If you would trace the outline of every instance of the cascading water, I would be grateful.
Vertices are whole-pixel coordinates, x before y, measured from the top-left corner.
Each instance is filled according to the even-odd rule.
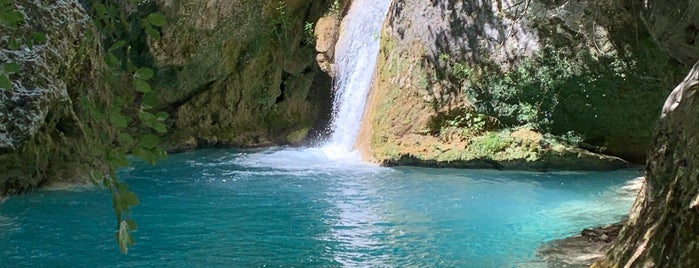
[[[332,125],[332,135],[325,147],[331,152],[341,154],[351,152],[360,126],[368,93],[370,88],[380,46],[380,32],[391,0],[354,0],[341,26],[341,34],[336,47],[336,81],[334,87],[336,94],[334,102],[334,111]]]
[[[380,31],[392,0],[353,0],[349,11],[342,21],[341,32],[335,51],[336,63],[336,74],[334,87],[335,95],[333,116],[331,128],[332,134],[322,147],[316,148],[274,150],[256,154],[249,154],[240,163],[246,166],[272,167],[284,169],[346,169],[350,164],[354,169],[367,164],[362,162],[359,153],[353,150],[353,146],[360,127],[366,101],[371,84],[380,46]]]

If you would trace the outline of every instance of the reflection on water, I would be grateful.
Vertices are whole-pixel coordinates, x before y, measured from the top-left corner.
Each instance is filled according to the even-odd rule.
[[[633,200],[634,191],[626,182],[639,175],[637,170],[626,170],[610,172],[542,173],[416,168],[383,168],[351,161],[331,161],[319,153],[315,155],[298,149],[252,153],[248,151],[208,150],[175,155],[155,167],[140,163],[120,174],[140,196],[141,204],[133,210],[140,227],[134,234],[138,244],[126,255],[120,255],[113,238],[114,218],[107,193],[93,189],[62,191],[48,191],[12,198],[0,206],[0,264],[13,266],[112,266],[116,264],[126,266],[289,266],[402,267],[406,266],[491,267],[513,266],[535,262],[534,252],[541,243],[576,233],[583,228],[615,222],[626,214]]]

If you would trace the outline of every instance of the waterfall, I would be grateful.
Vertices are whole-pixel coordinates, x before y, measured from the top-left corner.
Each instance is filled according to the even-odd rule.
[[[272,167],[285,170],[343,170],[350,169],[355,171],[368,168],[374,170],[374,166],[361,161],[361,157],[358,152],[353,150],[353,146],[360,127],[368,94],[376,65],[380,44],[380,31],[392,0],[353,0],[349,11],[343,20],[339,39],[335,51],[335,81],[333,88],[335,95],[333,107],[332,134],[324,145],[319,148],[286,148],[282,150],[273,149],[259,153],[248,154],[237,159],[238,164],[250,167]]]
[[[332,134],[325,147],[335,154],[345,154],[351,152],[360,127],[368,93],[370,88],[380,46],[380,34],[383,22],[392,0],[353,0],[349,11],[342,21],[339,39],[335,51],[335,82],[333,87],[335,94],[332,124]]]

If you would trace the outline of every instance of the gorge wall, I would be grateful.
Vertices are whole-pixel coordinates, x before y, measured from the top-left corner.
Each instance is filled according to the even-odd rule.
[[[695,1],[647,1],[644,7],[645,20],[653,35],[672,56],[683,62],[695,62],[694,66],[685,78],[670,94],[663,106],[660,121],[655,129],[646,167],[646,182],[635,203],[628,220],[606,257],[593,266],[598,267],[694,267],[699,265],[699,165],[699,101],[696,93],[699,87],[699,45],[696,41],[699,35],[696,30],[699,19],[699,4]]]
[[[311,129],[321,126],[331,113],[331,78],[321,70],[316,62],[313,26],[330,7],[330,1],[201,1],[156,1],[158,8],[168,19],[168,25],[163,28],[160,41],[150,42],[149,51],[158,70],[156,77],[162,92],[159,96],[164,109],[170,111],[174,119],[170,139],[171,144],[174,148],[196,144],[208,145],[265,146],[277,144],[296,143],[302,140]]]
[[[654,123],[670,86],[677,83],[687,65],[671,57],[668,51],[661,50],[643,25],[639,1],[462,1],[440,0],[427,1],[395,0],[383,32],[379,64],[358,147],[371,159],[389,165],[398,164],[529,169],[605,169],[625,166],[618,158],[602,156],[596,153],[612,154],[637,163],[643,162]]]
[[[24,192],[48,181],[74,181],[88,170],[100,170],[101,164],[88,153],[89,145],[81,125],[79,96],[93,94],[97,43],[87,37],[87,29],[91,27],[87,13],[77,1],[53,1],[47,4],[40,1],[17,1],[15,7],[22,17],[18,26],[12,27],[8,24],[0,24],[0,61],[6,71],[9,63],[17,64],[17,72],[9,75],[11,86],[0,90],[0,197]],[[34,40],[32,33],[45,32],[47,40]]]
[[[126,42],[131,64],[152,69],[155,73],[150,83],[155,96],[153,114],[159,113],[167,131],[158,135],[164,148],[175,151],[192,149],[198,146],[229,146],[252,147],[300,143],[323,131],[332,111],[331,78],[327,73],[332,56],[327,43],[333,43],[333,30],[347,1],[315,1],[277,0],[255,1],[147,1],[137,5],[125,2],[103,2],[109,7],[118,6],[130,24],[121,29],[121,25],[105,24],[118,29],[108,35],[95,30],[95,23],[103,23],[94,14],[114,12],[95,8],[98,1],[54,1],[18,0],[8,5],[7,10],[16,10],[21,18],[17,26],[1,24],[0,57],[3,63],[14,61],[21,69],[8,75],[12,85],[0,91],[0,196],[22,193],[39,186],[61,181],[86,182],[89,173],[106,171],[111,147],[131,140],[117,131],[116,125],[135,135],[142,131],[137,113],[150,95],[135,90],[131,84],[132,72],[105,75],[106,50],[116,47],[114,36]],[[144,32],[144,17],[152,11],[164,15],[166,24],[150,33]],[[318,38],[325,60],[317,60],[315,29],[322,17],[326,35]],[[31,40],[34,33],[41,33],[46,40],[42,43],[12,47],[13,38]],[[106,85],[108,79],[117,79],[118,87]]]

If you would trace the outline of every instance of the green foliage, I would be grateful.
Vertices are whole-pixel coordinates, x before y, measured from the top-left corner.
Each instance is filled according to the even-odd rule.
[[[14,0],[0,0],[0,26],[17,27],[24,19],[23,15],[19,11],[15,10],[14,5]]]
[[[502,71],[499,67],[450,61],[449,55],[440,55],[439,59],[447,68],[444,79],[452,82],[460,93],[467,96],[476,113],[496,117],[501,123],[501,127],[527,126],[544,133],[549,132],[564,136],[571,129],[587,139],[597,140],[612,135],[619,137],[649,137],[649,129],[656,117],[658,110],[666,93],[663,89],[672,87],[672,82],[667,82],[676,68],[668,66],[670,60],[653,44],[640,41],[633,52],[626,55],[608,54],[592,56],[589,51],[564,49],[547,46],[536,56],[521,61],[506,71]],[[658,63],[666,67],[657,68]],[[629,125],[625,128],[615,126]],[[575,139],[574,143],[583,142]]]
[[[330,10],[331,13],[339,15],[341,10],[339,9],[341,8],[340,1],[338,0],[332,0],[333,2],[331,3]]]
[[[112,194],[112,202],[117,221],[116,239],[121,250],[126,253],[129,247],[134,245],[134,240],[131,234],[137,227],[134,220],[130,218],[131,208],[139,203],[136,195],[123,183],[117,179],[116,170],[128,166],[127,152],[150,163],[166,157],[166,152],[159,147],[160,139],[158,135],[166,132],[165,120],[169,117],[167,113],[154,111],[157,105],[156,90],[151,83],[156,73],[152,68],[139,65],[143,48],[137,48],[145,43],[140,37],[143,33],[150,38],[159,39],[160,35],[158,28],[167,25],[165,16],[156,12],[142,12],[138,10],[131,12],[116,2],[96,0],[90,3],[90,10],[97,30],[96,34],[102,43],[109,44],[108,48],[101,51],[104,69],[98,79],[101,94],[89,94],[81,99],[80,105],[85,115],[84,128],[95,156],[103,157],[108,166],[109,172],[105,175],[93,172],[92,181],[110,190]],[[131,1],[136,6],[141,1]]]
[[[10,81],[9,75],[17,73],[21,70],[20,69],[19,64],[10,62],[8,63],[4,63],[0,64],[0,90],[4,90],[2,89],[8,90],[12,88],[11,79]]]
[[[560,136],[561,141],[566,144],[569,145],[576,146],[580,146],[583,142],[585,140],[584,136],[571,130]]]
[[[486,156],[490,157],[500,152],[504,152],[508,148],[513,145],[515,139],[506,134],[509,132],[488,132],[481,136],[475,137],[471,142],[468,148],[471,153],[477,156]]]
[[[314,32],[314,24],[311,22],[305,22],[304,27],[304,44],[309,47],[313,47],[315,43],[316,39]]]
[[[275,34],[279,36],[285,36],[292,26],[292,19],[287,9],[288,9],[285,2],[281,0],[279,0],[273,8],[270,15],[270,19],[271,33]]]

